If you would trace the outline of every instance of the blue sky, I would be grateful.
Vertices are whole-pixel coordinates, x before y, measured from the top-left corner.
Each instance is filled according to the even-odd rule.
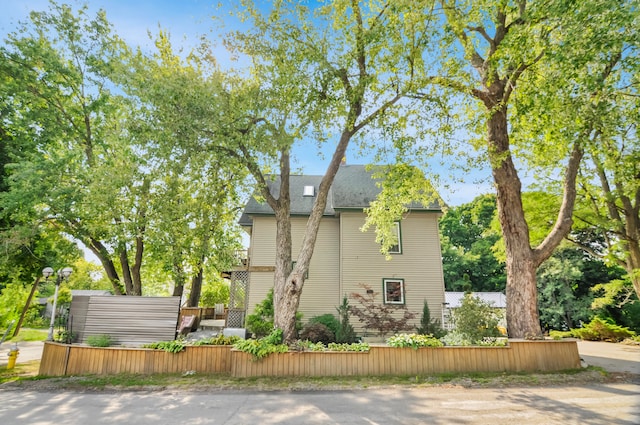
[[[188,48],[196,43],[199,35],[211,34],[214,38],[217,25],[212,16],[224,16],[229,0],[89,0],[85,2],[78,2],[74,0],[66,0],[75,7],[85,3],[89,5],[90,15],[94,14],[98,9],[104,9],[107,13],[107,18],[114,26],[115,32],[133,46],[139,46],[146,50],[154,47],[148,35],[157,33],[159,27],[169,31],[174,45]],[[449,205],[458,205],[469,202],[479,194],[492,192],[489,170],[477,170],[462,176],[465,182],[452,184],[449,188],[439,187],[440,194]],[[48,0],[0,0],[0,37],[4,38],[6,34],[16,29],[18,21],[26,21],[31,10],[48,10]],[[302,168],[306,174],[323,174],[332,152],[332,146],[328,145],[324,151],[324,158],[319,157],[315,149],[297,149],[297,167]],[[352,146],[347,153],[347,163],[369,163],[372,159],[358,156],[356,147]],[[433,164],[442,171],[441,179],[446,181],[452,167]],[[225,52],[219,50],[221,64],[226,61]],[[229,28],[234,25],[233,21],[227,20],[223,23]],[[258,0],[258,2],[268,4],[267,0]],[[224,5],[220,10],[218,4]]]

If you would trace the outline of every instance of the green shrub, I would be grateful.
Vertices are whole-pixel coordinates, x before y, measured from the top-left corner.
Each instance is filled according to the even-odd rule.
[[[636,335],[635,332],[611,322],[606,321],[596,316],[592,321],[581,328],[571,329],[572,334],[578,338],[586,340],[599,341],[607,341],[618,342]]]
[[[237,336],[225,336],[221,334],[213,337],[199,340],[193,343],[194,346],[211,345],[233,345],[238,342],[241,338]]]
[[[335,335],[330,328],[322,323],[310,323],[304,327],[300,335],[300,339],[304,340],[308,340],[314,343],[320,342],[326,344],[333,342],[335,342]]]
[[[572,331],[564,331],[550,330],[549,332],[549,336],[554,340],[560,340],[564,338],[570,338],[574,336],[574,335]]]
[[[359,284],[365,294],[355,292],[350,295],[359,305],[349,306],[349,312],[356,317],[363,325],[366,330],[372,330],[377,331],[378,335],[383,337],[387,334],[410,330],[413,327],[408,323],[417,315],[407,309],[406,305],[387,304],[383,303],[376,299],[379,293],[372,290],[369,285],[363,283]]]
[[[397,334],[392,336],[387,339],[387,344],[392,347],[402,348],[407,347],[417,349],[421,347],[440,347],[444,345],[440,340],[436,338],[431,335],[415,334]]]
[[[326,351],[327,347],[321,342],[313,342],[309,340],[296,340],[293,347],[294,348],[299,351],[310,351],[317,352]]]
[[[48,324],[46,320],[42,315],[42,311],[45,307],[38,305],[31,305],[28,309],[24,319],[23,327],[28,328],[45,328]]]
[[[508,339],[505,337],[484,337],[483,339],[477,342],[477,345],[482,346],[507,346],[508,344]]]
[[[172,353],[177,353],[182,351],[185,349],[186,345],[185,341],[181,339],[170,341],[161,341],[143,345],[143,348],[160,349]]]
[[[309,324],[316,323],[320,323],[324,325],[330,329],[335,336],[339,330],[341,325],[339,320],[331,313],[328,313],[323,315],[314,317],[309,320]]]
[[[470,346],[474,344],[469,338],[466,334],[463,334],[455,330],[454,331],[448,332],[445,336],[440,339],[445,346]]]
[[[425,299],[423,306],[423,310],[420,322],[420,326],[416,330],[417,333],[423,335],[431,335],[436,338],[440,338],[444,336],[446,332],[441,325],[440,320],[431,318],[429,307],[427,302]]]
[[[370,348],[369,344],[365,343],[330,343],[326,345],[321,342],[316,343],[306,340],[297,340],[294,345],[293,348],[300,351],[304,351],[321,352],[326,351],[349,352],[367,352]]]
[[[249,332],[251,332],[255,338],[261,338],[269,334],[273,329],[273,319],[274,315],[273,298],[273,289],[270,289],[265,299],[260,303],[255,306],[253,313],[247,316],[246,321],[246,326]]]
[[[92,347],[108,347],[112,345],[113,344],[113,340],[111,336],[109,335],[91,335],[87,337],[87,344]]]
[[[464,296],[460,307],[454,310],[453,314],[456,332],[465,335],[472,345],[480,341],[486,337],[495,337],[502,336],[498,328],[499,317],[494,308],[489,304],[467,292]]]
[[[368,352],[370,349],[370,345],[367,343],[331,343],[327,345],[327,351],[351,352]]]
[[[281,353],[288,352],[288,346],[284,344],[281,344],[283,334],[281,329],[273,329],[269,335],[263,338],[257,339],[251,339],[241,340],[235,343],[233,347],[238,350],[251,354],[254,360],[262,359],[272,353]]]
[[[348,298],[344,295],[342,303],[339,307],[335,307],[338,313],[339,319],[339,326],[335,333],[337,343],[354,343],[357,338],[353,327],[350,323],[350,309],[348,301]]]
[[[265,299],[254,308],[254,313],[247,316],[246,321],[246,326],[249,332],[251,332],[255,338],[261,338],[267,336],[274,328],[274,317],[273,294],[273,289],[270,289]],[[298,312],[296,314],[296,330],[302,330],[302,314]]]

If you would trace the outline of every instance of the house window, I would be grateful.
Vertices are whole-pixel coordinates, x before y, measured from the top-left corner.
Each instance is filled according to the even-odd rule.
[[[401,238],[400,223],[398,222],[394,222],[392,232],[395,232],[395,234],[397,242],[396,244],[390,247],[388,252],[391,254],[401,254],[402,252],[402,243]]]
[[[404,279],[383,279],[384,304],[404,304],[405,300]]]

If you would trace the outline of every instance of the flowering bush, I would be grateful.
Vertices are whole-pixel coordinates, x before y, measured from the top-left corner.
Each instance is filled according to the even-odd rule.
[[[508,344],[508,339],[504,337],[486,337],[479,341],[478,341],[477,345],[484,346],[507,346]]]
[[[447,346],[469,346],[474,345],[467,335],[460,333],[461,332],[451,331],[440,340],[443,344]]]
[[[312,351],[316,352],[329,351],[352,352],[367,352],[370,348],[369,344],[365,343],[330,343],[325,345],[321,342],[316,343],[306,340],[300,340],[295,343],[295,348],[304,351]]]
[[[461,333],[456,331],[452,331],[439,340],[447,346],[508,346],[508,339],[505,337],[485,337],[481,339],[475,340],[471,340],[467,334]]]
[[[413,334],[406,334],[397,334],[387,339],[387,344],[392,347],[396,347],[400,348],[405,347],[410,347],[416,349],[422,347],[440,347],[444,344],[439,340],[431,335]]]

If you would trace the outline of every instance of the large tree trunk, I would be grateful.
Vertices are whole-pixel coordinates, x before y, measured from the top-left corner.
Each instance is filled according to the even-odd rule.
[[[274,326],[283,330],[283,340],[289,342],[297,338],[296,321],[296,314],[299,304],[304,284],[304,275],[308,269],[313,253],[321,220],[327,203],[329,190],[335,178],[349,142],[356,130],[345,130],[342,134],[331,161],[320,183],[316,199],[306,226],[301,248],[296,260],[296,265],[292,270],[290,207],[290,196],[286,197],[287,207],[276,211],[277,232],[276,241],[278,247],[283,247],[283,249],[277,249],[276,267],[274,279]],[[286,183],[287,196],[289,193],[288,168],[287,166]],[[280,201],[284,200],[282,192],[284,186],[281,185]]]
[[[142,294],[142,283],[141,274],[142,260],[144,248],[144,241],[142,236],[138,236],[136,239],[136,249],[134,261],[134,264],[131,271],[132,281],[132,295],[141,296]]]
[[[134,295],[133,284],[130,265],[129,266],[128,254],[127,250],[123,242],[119,249],[119,257],[124,280],[125,290],[127,295]]]
[[[115,295],[123,295],[124,293],[121,281],[114,264],[109,255],[108,251],[100,241],[90,238],[88,243],[84,242],[92,252],[97,256],[101,263],[114,290]]]
[[[203,270],[202,265],[199,265],[197,273],[193,276],[191,284],[191,289],[187,305],[189,307],[198,307],[199,301],[201,294],[202,285],[203,279]]]
[[[184,287],[186,280],[186,274],[183,267],[183,259],[180,251],[175,244],[171,247],[172,251],[172,272],[174,283],[173,296],[177,296],[182,297],[184,291]]]
[[[281,171],[280,192],[278,200],[274,200],[271,205],[275,212],[276,226],[276,251],[274,281],[274,327],[283,330],[283,340],[288,341],[296,339],[295,316],[299,303],[300,287],[289,280],[292,263],[292,242],[290,212],[290,188],[289,183],[290,165],[288,152],[282,152],[280,164]]]
[[[563,201],[553,228],[541,244],[533,250],[530,245],[529,232],[521,200],[521,183],[513,162],[509,145],[507,110],[506,106],[492,108],[493,112],[487,122],[487,134],[488,150],[497,192],[497,208],[505,245],[507,280],[507,322],[509,329],[509,336],[515,338],[536,338],[542,335],[537,304],[536,268],[546,260],[571,229],[573,208],[575,204],[576,192],[575,188],[578,169],[583,153],[578,141],[573,147],[565,170],[563,189]]]
[[[141,272],[143,259],[144,245],[144,240],[146,229],[146,214],[148,203],[147,203],[150,187],[150,179],[144,178],[142,186],[140,190],[140,196],[145,201],[142,201],[138,211],[137,218],[138,222],[137,233],[135,240],[135,248],[134,263],[131,271],[132,277],[132,295],[142,296],[142,283]]]
[[[509,336],[514,338],[537,337],[542,335],[537,304],[536,270],[538,265],[530,245],[529,232],[521,200],[521,183],[514,165],[509,148],[509,139],[507,121],[507,107],[503,106],[494,110],[487,123],[487,136],[488,148],[497,195],[497,208],[505,245],[507,281],[506,289],[507,305],[507,320]]]

